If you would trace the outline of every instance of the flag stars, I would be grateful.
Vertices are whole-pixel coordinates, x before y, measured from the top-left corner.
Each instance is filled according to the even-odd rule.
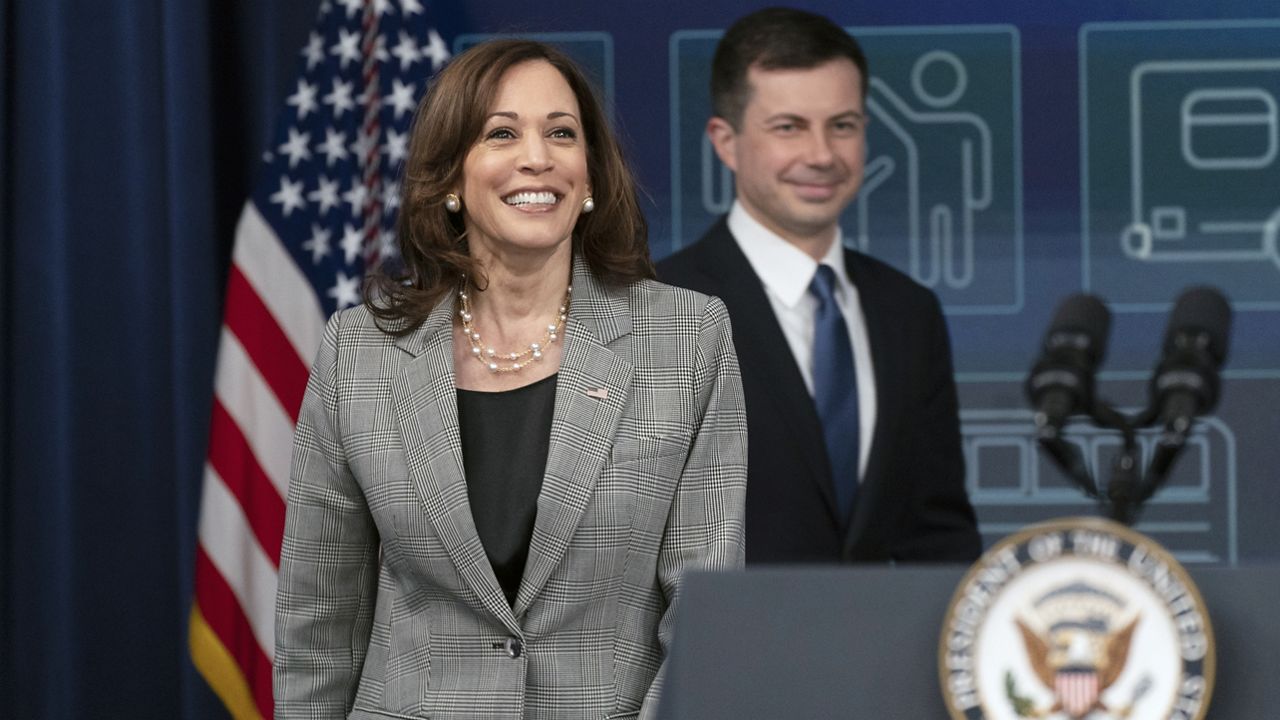
[[[287,99],[287,104],[297,108],[297,119],[301,120],[306,118],[307,114],[318,109],[318,104],[316,98],[317,86],[307,83],[303,78],[298,81],[297,91]]]
[[[351,265],[360,256],[363,246],[363,232],[348,223],[344,225],[344,233],[340,243],[342,249],[344,254],[344,260],[347,265]]]
[[[307,195],[307,199],[319,205],[319,214],[323,216],[341,203],[338,194],[339,184],[336,180],[332,181],[322,174],[318,180],[318,188]]]
[[[400,207],[400,184],[398,180],[389,181],[389,182],[384,186],[383,197],[384,210],[389,213],[394,210]]]
[[[301,53],[307,62],[307,70],[310,71],[317,65],[323,62],[324,54],[324,40],[322,36],[316,32],[312,31],[309,36],[309,40]],[[326,11],[322,8],[322,13]]]
[[[373,57],[380,63],[387,63],[390,59],[390,55],[386,48],[386,36],[379,34],[374,39]],[[360,46],[362,55],[356,59],[364,60],[363,52],[364,46],[362,41]],[[359,97],[363,101],[367,93],[362,93]]]
[[[415,88],[414,84],[406,84],[401,82],[399,78],[393,78],[393,88],[391,94],[388,99],[389,104],[393,106],[395,110],[395,117],[398,121],[404,113],[413,110],[416,104],[416,101],[414,96]]]
[[[402,0],[402,13],[407,17],[414,14],[423,14],[423,7],[418,0]]]
[[[362,9],[363,0],[338,0],[338,4],[342,5],[346,10],[346,14],[349,19]]]
[[[310,140],[310,133],[302,133],[292,127],[288,129],[289,140],[278,147],[279,152],[288,156],[290,169],[294,168],[299,162],[310,158],[311,154],[308,144]]]
[[[311,252],[313,264],[319,263],[320,260],[328,255],[330,251],[330,241],[332,236],[332,232],[316,224],[312,224],[312,234],[310,238],[302,243],[303,248]]]
[[[336,273],[335,285],[327,291],[328,296],[334,298],[338,311],[350,306],[358,305],[360,301],[359,287],[360,279],[359,275],[350,278],[343,272]]]
[[[433,71],[439,70],[442,65],[450,59],[451,55],[443,39],[433,27],[429,32],[428,40],[428,44],[422,47],[423,55],[431,59]]]
[[[314,268],[333,267],[321,273],[318,291],[340,310],[362,303],[363,264],[400,255],[394,217],[402,207],[402,184],[393,175],[408,159],[411,133],[408,127],[426,83],[417,80],[441,69],[453,56],[439,30],[426,27],[424,0],[318,0],[328,29],[312,31],[300,53],[306,73],[295,80],[295,90],[287,97],[283,128],[264,156],[276,170],[278,188],[264,187],[273,221],[289,231],[296,260],[305,266],[308,258]],[[360,27],[362,18],[406,19],[417,15],[418,30],[388,26],[382,32]],[[382,62],[381,82],[370,88],[358,76],[362,63]]]
[[[351,215],[358,217],[361,215],[365,201],[369,198],[368,190],[362,183],[361,178],[353,178],[351,188],[342,195],[343,200],[351,205]]]
[[[396,233],[390,229],[383,229],[379,234],[378,239],[379,259],[387,259],[395,257],[398,253],[398,248],[396,240]]]
[[[414,62],[419,62],[422,58],[422,54],[418,47],[414,38],[404,31],[400,31],[398,35],[399,41],[397,45],[392,49],[391,54],[400,60],[400,68],[402,72],[408,70]]]
[[[358,62],[361,57],[359,46],[360,36],[357,32],[350,32],[343,28],[339,28],[339,42],[330,47],[330,53],[340,58],[340,68],[346,69],[348,62]]]
[[[372,134],[367,134],[361,131],[357,131],[356,138],[351,148],[358,162],[363,163],[373,149],[378,146],[377,130]]]
[[[383,151],[388,157],[390,164],[393,166],[405,160],[407,156],[407,148],[408,132],[398,133],[393,128],[388,128],[386,134],[386,143],[384,144]]]
[[[303,186],[303,181],[292,182],[287,176],[281,176],[280,189],[269,198],[272,203],[280,204],[282,214],[287,218],[295,208],[299,210],[305,207],[305,201],[302,196]]]
[[[326,137],[324,142],[316,147],[317,151],[326,156],[326,165],[331,166],[337,161],[346,159],[348,156],[345,134],[331,127],[326,129]]]
[[[336,78],[333,80],[333,90],[322,99],[325,104],[333,106],[333,113],[335,118],[340,118],[345,111],[354,109],[355,105],[352,95],[353,87],[353,82],[344,82]]]

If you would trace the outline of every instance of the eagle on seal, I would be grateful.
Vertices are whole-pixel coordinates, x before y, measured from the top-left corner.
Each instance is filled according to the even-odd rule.
[[[1045,635],[1037,632],[1020,618],[1015,621],[1023,639],[1030,665],[1038,679],[1054,693],[1055,703],[1047,712],[1034,714],[1038,717],[1064,712],[1073,720],[1080,720],[1096,710],[1126,718],[1133,705],[1114,712],[1101,701],[1101,696],[1119,677],[1127,664],[1132,638],[1140,618],[1136,616],[1118,631],[1110,632],[1096,621],[1055,623]]]

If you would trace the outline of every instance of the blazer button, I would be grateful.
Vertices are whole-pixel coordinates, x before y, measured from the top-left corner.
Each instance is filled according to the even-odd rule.
[[[523,644],[520,639],[512,637],[513,638],[508,638],[502,643],[503,648],[511,658],[519,658],[523,652]]]

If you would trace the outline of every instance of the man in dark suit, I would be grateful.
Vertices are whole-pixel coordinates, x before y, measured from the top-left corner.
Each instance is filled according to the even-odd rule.
[[[828,19],[799,10],[773,8],[746,15],[725,32],[712,62],[713,113],[706,130],[720,159],[736,174],[736,201],[729,214],[715,223],[699,242],[657,265],[661,280],[719,296],[729,308],[744,385],[748,418],[749,473],[746,516],[747,563],[805,562],[972,561],[981,552],[981,541],[965,487],[956,394],[946,325],[935,294],[880,261],[843,248],[838,219],[861,185],[865,160],[867,63],[856,41]]]

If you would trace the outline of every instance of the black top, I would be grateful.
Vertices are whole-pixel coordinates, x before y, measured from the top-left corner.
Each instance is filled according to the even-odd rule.
[[[458,413],[465,475],[471,510],[478,534],[496,576],[509,602],[513,604],[519,589],[537,512],[537,501],[543,480],[548,452],[557,376],[553,375],[518,389],[499,392],[486,392],[457,389]]]

